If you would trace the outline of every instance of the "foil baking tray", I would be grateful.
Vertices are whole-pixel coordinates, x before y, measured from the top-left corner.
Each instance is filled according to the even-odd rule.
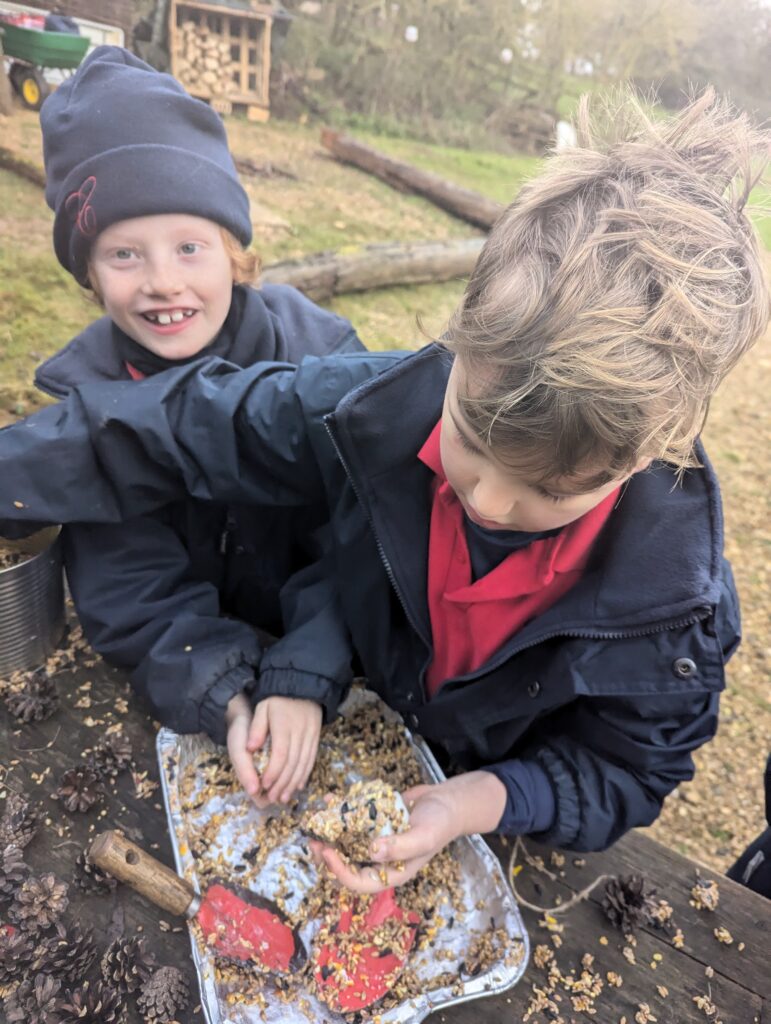
[[[459,860],[464,904],[463,924],[439,930],[430,948],[412,953],[411,964],[419,977],[427,981],[457,967],[455,985],[426,991],[387,1010],[374,1009],[357,1017],[335,1013],[309,993],[302,1008],[271,997],[268,983],[267,1005],[232,1004],[227,986],[216,977],[214,956],[190,929],[192,957],[197,972],[201,996],[201,1009],[208,1024],[309,1024],[351,1024],[351,1020],[377,1020],[379,1024],[416,1024],[433,1012],[483,996],[502,993],[517,983],[524,973],[529,954],[529,944],[523,921],[499,862],[480,835],[455,841],[454,856]],[[201,891],[179,785],[184,769],[207,753],[219,751],[205,735],[179,735],[165,728],[159,731],[156,744],[163,794],[177,871]],[[196,814],[197,825],[203,816],[219,815],[223,861],[236,867],[246,843],[253,841],[271,811],[259,811],[242,791],[210,799]],[[441,782],[445,778],[428,747],[420,737],[411,735],[400,717],[368,690],[354,690],[340,710],[344,716],[361,707],[363,702],[372,703],[391,722],[399,722],[426,782]],[[471,940],[489,927],[491,920],[506,932],[508,944],[505,955],[488,970],[473,977],[463,976],[460,967]],[[280,875],[306,849],[305,838],[298,828],[275,853],[248,887],[271,899]],[[314,884],[313,869],[303,857],[295,878],[298,900]],[[309,922],[307,932],[300,931],[307,946],[313,939],[313,922]],[[358,777],[353,763],[345,769],[352,782]],[[244,884],[235,872],[231,880]],[[455,910],[448,904],[448,917]]]

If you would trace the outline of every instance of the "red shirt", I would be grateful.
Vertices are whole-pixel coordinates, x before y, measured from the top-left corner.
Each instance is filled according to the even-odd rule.
[[[593,545],[616,504],[618,488],[577,520],[567,525],[555,536],[534,541],[526,547],[513,551],[490,573],[473,582],[464,522],[463,508],[446,479],[441,462],[438,423],[417,455],[435,474],[430,530],[428,569],[428,597],[434,652],[427,674],[428,695],[433,698],[447,679],[464,675],[481,667],[527,622],[546,611],[580,579]]]

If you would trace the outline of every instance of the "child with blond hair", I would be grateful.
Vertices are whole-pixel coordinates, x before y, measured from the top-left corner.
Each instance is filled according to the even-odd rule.
[[[368,892],[409,879],[452,838],[477,831],[535,835],[549,844],[580,850],[605,848],[630,828],[653,822],[667,794],[694,774],[693,751],[714,735],[726,661],[740,641],[737,598],[724,547],[718,482],[699,440],[711,398],[723,377],[767,327],[770,303],[758,243],[745,206],[768,143],[744,118],[708,92],[677,114],[654,122],[631,97],[600,115],[601,133],[584,103],[579,114],[579,147],[550,159],[496,223],[443,340],[414,354],[357,354],[306,361],[297,369],[264,364],[241,370],[215,362],[162,375],[131,390],[81,387],[62,405],[0,432],[1,531],[21,528],[17,521],[115,520],[183,495],[325,510],[325,547],[310,581],[307,570],[286,581],[284,611],[297,628],[330,593],[313,589],[321,576],[335,585],[334,613],[350,635],[350,655],[336,679],[343,694],[355,669],[430,743],[453,773],[446,782],[410,790],[411,828],[372,850],[385,870],[353,874],[331,848],[315,849],[344,884]],[[264,653],[258,673],[273,683],[293,667],[282,647],[288,636]]]

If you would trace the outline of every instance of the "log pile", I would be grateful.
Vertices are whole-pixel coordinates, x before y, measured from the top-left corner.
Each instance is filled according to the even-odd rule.
[[[189,20],[182,23],[175,38],[175,75],[185,87],[195,95],[210,97],[224,97],[232,90],[234,65],[231,59],[229,42],[206,27]]]

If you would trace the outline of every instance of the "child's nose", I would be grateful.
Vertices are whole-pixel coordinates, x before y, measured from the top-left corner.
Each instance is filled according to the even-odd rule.
[[[157,262],[148,266],[143,289],[147,295],[170,295],[179,294],[184,286],[178,273],[172,265],[164,262]]]
[[[503,520],[509,516],[517,504],[517,498],[512,490],[498,486],[481,478],[475,486],[472,496],[472,502],[474,510],[479,517],[493,521],[498,520]]]

